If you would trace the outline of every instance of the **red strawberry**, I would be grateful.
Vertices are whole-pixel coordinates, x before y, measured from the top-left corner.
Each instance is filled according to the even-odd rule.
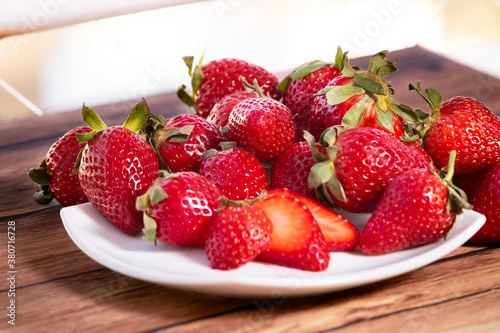
[[[236,105],[230,115],[228,125],[228,131],[227,133],[229,140],[237,142],[238,146],[249,151],[262,161],[269,162],[273,160],[285,149],[294,142],[295,136],[295,129],[292,117],[289,109],[283,104],[269,98],[259,97],[245,99]]]
[[[418,120],[417,115],[411,109],[392,100],[390,96],[393,92],[392,88],[383,78],[397,70],[396,64],[384,58],[389,53],[385,51],[376,54],[371,59],[367,70],[361,70],[350,66],[345,55],[339,48],[336,60],[337,65],[342,74],[336,77],[325,86],[312,101],[309,124],[309,131],[318,141],[322,133],[329,127],[342,124],[351,127],[374,127],[390,133],[398,139],[404,135],[403,123],[408,121],[412,123]]]
[[[256,259],[259,260],[288,267],[311,271],[320,271],[325,270],[328,266],[330,258],[327,244],[321,231],[313,216],[306,206],[300,201],[292,197],[282,196],[265,196],[254,204],[261,208],[272,223],[273,227],[269,248],[261,253]]]
[[[471,242],[480,243],[500,243],[500,163],[498,163],[488,171],[480,183],[473,195],[471,201],[474,210],[486,216],[486,221],[482,228],[470,239]]]
[[[422,92],[419,82],[417,86],[409,85],[410,90],[414,90],[427,101],[431,110],[429,116],[420,123],[415,129],[420,137],[423,137],[425,150],[429,153],[438,168],[446,171],[448,156],[453,149],[457,152],[457,158],[455,164],[455,173],[460,174],[472,174],[486,170],[500,161],[500,120],[490,110],[469,98],[465,99],[461,98],[453,99],[443,103],[445,108],[444,113],[441,112],[441,94],[433,89],[426,89],[427,97]]]
[[[184,61],[188,67],[191,79],[193,95],[189,95],[185,90],[186,86],[181,86],[178,91],[179,98],[189,106],[194,108],[200,116],[206,118],[216,103],[218,102],[225,96],[236,91],[244,91],[245,89],[240,77],[243,77],[250,82],[257,80],[264,94],[272,98],[279,99],[280,97],[276,89],[279,82],[276,76],[260,66],[238,59],[226,58],[211,61],[203,65],[199,64],[192,70],[193,57],[183,57]]]
[[[156,244],[157,240],[168,245],[183,246],[192,246],[199,247],[205,244],[207,228],[220,203],[218,199],[223,195],[218,188],[204,177],[194,172],[182,172],[163,175],[145,194],[137,199],[137,208],[144,212],[144,228],[143,232],[146,239]]]
[[[259,97],[258,93],[253,91],[236,91],[222,98],[219,102],[214,105],[207,118],[207,121],[214,125],[216,128],[221,129],[227,125],[229,118],[230,113],[236,104],[245,99],[255,97]]]
[[[432,159],[425,149],[422,146],[422,140],[417,140],[419,141],[408,141],[410,142],[403,141],[403,143],[420,154],[431,164],[433,163]]]
[[[452,113],[435,121],[424,137],[424,142],[425,148],[431,156],[438,168],[445,170],[446,165],[446,156],[452,150],[457,150],[457,160],[455,166],[455,171],[460,174],[470,174],[479,172],[488,169],[500,161],[500,128],[492,124],[485,116],[470,110],[461,110]]]
[[[456,200],[460,195],[452,194],[454,190],[448,187],[451,176],[449,175],[443,180],[430,170],[410,169],[398,175],[390,181],[374,211],[362,231],[359,244],[361,252],[368,255],[377,255],[387,253],[433,242],[443,237],[451,228],[456,214],[460,212],[462,207],[469,207],[464,199]]]
[[[490,169],[486,169],[477,173],[469,174],[455,174],[453,180],[454,184],[465,192],[469,201],[473,198],[474,194],[482,180],[486,174]]]
[[[219,130],[205,119],[195,115],[182,114],[175,117],[167,121],[163,131],[155,133],[155,139],[158,144],[158,153],[165,163],[171,172],[190,171],[197,172],[207,150],[218,147],[219,143],[223,141],[223,137]]]
[[[353,224],[335,211],[316,200],[296,192],[286,189],[279,189],[277,190],[272,190],[267,193],[268,196],[284,196],[296,198],[302,202],[308,209],[318,224],[327,243],[329,251],[346,251],[354,249],[358,245],[359,237],[359,231]]]
[[[76,163],[79,153],[85,145],[85,143],[80,143],[77,138],[77,134],[85,134],[91,132],[92,128],[85,126],[70,130],[51,146],[45,158],[40,164],[38,168],[33,168],[29,170],[28,174],[33,181],[41,185],[41,190],[37,191],[34,196],[36,202],[40,204],[48,204],[54,198],[63,206],[70,206],[83,203],[88,201],[79,183],[78,176],[72,173]]]
[[[500,118],[493,113],[485,104],[472,97],[456,96],[441,103],[440,110],[439,108],[440,117],[443,117],[456,111],[464,110],[468,110],[483,114],[483,115],[497,127],[500,128]]]
[[[309,129],[309,116],[312,102],[315,94],[323,88],[334,78],[341,73],[332,63],[316,60],[301,65],[283,79],[278,86],[278,91],[284,94],[284,104],[290,108],[294,120],[296,131],[296,141],[303,141],[303,131]]]
[[[309,186],[308,181],[308,177],[310,172],[310,168],[315,164],[311,150],[307,142],[301,141],[293,144],[284,150],[276,159],[273,163],[271,171],[271,177],[270,188],[273,189],[286,188],[308,196],[312,198],[316,198],[315,189]],[[316,145],[316,150],[321,151],[322,147],[320,145]]]
[[[82,110],[83,117],[95,131],[78,139],[87,140],[87,144],[83,150],[78,171],[78,175],[81,186],[89,200],[106,219],[126,234],[135,235],[143,228],[142,214],[135,207],[136,198],[140,195],[144,194],[158,176],[159,165],[154,149],[149,145],[136,133],[146,121],[149,112],[145,100],[141,101],[132,111],[123,126],[107,127],[92,109],[84,106]]]
[[[205,252],[207,257],[211,263],[212,268],[222,270],[228,270],[237,268],[253,260],[265,250],[266,250],[270,242],[273,225],[264,212],[260,207],[254,206],[235,207],[229,206],[217,212],[208,226],[207,239],[205,245]]]
[[[358,127],[347,129],[341,133],[341,128],[333,128],[328,131],[323,138],[322,145],[326,146],[329,154],[312,167],[309,181],[312,187],[322,186],[323,193],[330,202],[345,210],[356,213],[367,213],[373,211],[385,188],[391,179],[406,170],[415,168],[430,169],[430,165],[424,155],[405,144],[388,133],[372,127]],[[312,137],[309,141],[311,147],[314,143]]]
[[[200,165],[199,173],[204,176],[220,188],[224,196],[232,200],[242,200],[255,198],[265,190],[269,190],[267,175],[266,171],[261,163],[256,157],[246,150],[239,148],[229,148],[220,152],[213,150],[210,151]]]

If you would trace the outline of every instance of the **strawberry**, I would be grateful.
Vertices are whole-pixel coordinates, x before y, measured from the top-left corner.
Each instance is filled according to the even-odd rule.
[[[135,209],[135,202],[137,197],[144,194],[158,176],[159,164],[154,149],[136,133],[145,124],[149,111],[144,99],[135,106],[123,126],[107,127],[94,111],[84,105],[82,109],[83,118],[95,130],[85,135],[78,135],[79,140],[88,142],[81,154],[80,162],[77,170],[80,183],[83,190],[88,199],[105,218],[123,232],[130,235],[134,235],[140,232],[143,227],[142,213]]]
[[[66,133],[52,145],[47,153],[45,158],[40,164],[38,168],[33,168],[29,170],[28,174],[31,179],[38,184],[41,185],[41,189],[35,193],[34,198],[37,203],[42,204],[49,204],[54,198],[63,206],[70,206],[80,204],[88,201],[80,185],[77,175],[71,175],[79,153],[86,143],[80,143],[77,138],[77,134],[85,134],[91,132],[93,129],[87,126],[83,126],[71,130]]]
[[[458,110],[468,110],[483,114],[486,118],[496,126],[500,128],[500,118],[493,113],[485,104],[472,97],[456,96],[441,103],[439,111],[441,117],[446,116],[451,113]]]
[[[249,152],[243,149],[235,147],[231,147],[227,149],[219,152],[215,150],[211,150],[206,154],[206,158],[202,161],[198,172],[220,188],[224,196],[232,200],[242,200],[255,198],[260,195],[263,191],[269,189],[268,180],[266,171],[260,161],[253,155]]]
[[[345,251],[352,250],[358,245],[359,237],[359,231],[352,223],[336,212],[322,203],[314,199],[291,190],[285,189],[279,189],[275,190],[272,190],[267,193],[268,196],[283,196],[296,198],[306,206],[318,224],[322,232],[328,247],[328,251]]]
[[[271,162],[285,149],[295,141],[295,129],[292,117],[289,109],[282,103],[266,97],[258,97],[245,99],[236,105],[230,115],[228,123],[227,135],[229,140],[237,142],[238,146],[247,150],[253,154],[260,160],[266,162]]]
[[[273,225],[269,247],[258,256],[257,260],[293,268],[311,271],[320,271],[324,270],[328,267],[330,258],[326,241],[318,225],[313,216],[306,206],[299,200],[295,198],[287,196],[264,196],[253,205],[261,208]]]
[[[389,183],[371,216],[362,230],[359,245],[361,252],[367,255],[378,255],[430,243],[444,237],[452,226],[456,215],[460,213],[463,207],[470,208],[463,195],[451,182],[452,174],[448,173],[444,180],[430,169],[417,169],[408,170],[396,176]]]
[[[211,263],[212,268],[222,270],[228,270],[237,268],[253,260],[264,251],[266,250],[270,242],[273,226],[262,209],[256,206],[247,206],[239,207],[229,206],[217,212],[214,216],[208,227],[207,238],[205,245],[205,252],[208,259]]]
[[[424,140],[425,149],[428,151],[438,168],[445,170],[445,155],[452,150],[457,150],[456,172],[462,174],[470,174],[479,172],[488,169],[500,161],[500,128],[495,126],[485,117],[473,111],[467,110],[460,110],[439,119],[434,123],[426,134]]]
[[[201,62],[193,69],[193,57],[184,57],[183,59],[188,67],[191,80],[192,90],[192,94],[186,93],[186,86],[182,85],[177,92],[180,99],[190,107],[194,108],[201,117],[206,118],[216,103],[218,102],[225,96],[236,91],[244,91],[245,87],[241,81],[241,76],[250,82],[257,80],[264,94],[272,98],[279,99],[280,95],[276,89],[279,82],[276,76],[260,66],[239,59],[225,58],[211,61],[201,66]]]
[[[322,193],[329,202],[347,211],[358,213],[367,213],[373,211],[385,188],[391,179],[406,170],[415,168],[430,169],[430,165],[425,156],[388,133],[373,127],[359,127],[346,129],[341,127],[333,127],[325,133],[320,144],[325,147],[328,154],[316,158],[317,162],[311,169],[309,180],[310,185],[316,188],[321,187]],[[315,146],[314,138],[311,136],[307,139],[311,147]]]
[[[439,169],[446,171],[448,156],[453,149],[458,153],[455,165],[455,173],[460,174],[471,174],[483,171],[500,162],[500,121],[488,108],[478,107],[479,102],[475,103],[470,100],[466,103],[461,99],[456,99],[455,103],[451,102],[445,103],[445,113],[441,115],[441,94],[433,89],[426,89],[427,97],[422,93],[420,83],[416,87],[410,84],[410,90],[414,90],[426,100],[430,107],[431,111],[429,115],[420,125],[415,128],[424,141],[424,147]],[[468,108],[468,104],[473,107]]]
[[[308,178],[310,171],[310,169],[315,163],[311,150],[307,142],[301,141],[293,144],[284,150],[274,161],[271,170],[271,175],[270,188],[275,189],[286,188],[308,196],[312,198],[316,197],[314,188],[310,187],[308,183]],[[320,145],[316,145],[316,150],[321,151],[322,147]]]
[[[486,169],[472,174],[455,174],[453,178],[453,182],[467,194],[467,198],[470,200],[473,198],[474,194],[482,180],[490,169]]]
[[[374,127],[387,132],[399,139],[405,134],[403,123],[408,122],[412,123],[417,121],[419,117],[408,107],[397,103],[390,97],[394,92],[391,86],[383,78],[397,70],[396,65],[385,58],[389,52],[383,51],[378,53],[371,58],[367,70],[361,70],[350,65],[345,54],[338,48],[335,65],[341,70],[341,75],[337,76],[318,92],[312,102],[309,123],[309,132],[319,141],[321,135],[327,128],[338,125],[346,125],[350,127]]]
[[[214,106],[211,110],[206,120],[220,130],[226,126],[228,122],[230,113],[236,104],[245,99],[253,97],[259,97],[258,93],[254,91],[236,91],[224,97],[217,103]]]
[[[470,240],[471,242],[480,243],[500,243],[500,163],[498,163],[487,172],[474,193],[472,197],[471,202],[474,210],[486,216],[486,222],[482,227]]]
[[[298,67],[281,81],[277,88],[280,93],[284,94],[284,103],[291,111],[294,120],[296,131],[295,141],[299,141],[303,140],[303,131],[309,129],[309,116],[312,102],[315,94],[323,88],[334,78],[340,74],[340,71],[336,68],[334,64],[327,62],[318,60],[314,60]]]
[[[219,204],[218,200],[222,195],[219,189],[206,178],[194,172],[182,172],[169,174],[162,171],[161,177],[156,180],[155,184],[150,187],[145,194],[137,198],[136,206],[138,210],[144,212],[144,225],[143,234],[146,239],[156,244],[157,240],[168,245],[201,247],[205,244],[207,228],[214,215]]]
[[[163,161],[171,172],[190,171],[197,172],[207,150],[216,148],[223,139],[221,132],[213,125],[205,119],[195,115],[182,114],[170,119],[165,123],[163,131],[159,131],[154,134],[158,152]]]

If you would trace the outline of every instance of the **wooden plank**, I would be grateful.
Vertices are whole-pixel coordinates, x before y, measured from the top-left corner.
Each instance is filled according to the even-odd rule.
[[[14,219],[16,227],[16,266],[18,278],[16,284],[19,288],[41,283],[104,268],[88,257],[75,245],[66,232],[62,223],[59,213],[60,208],[56,206],[19,216]],[[0,256],[5,259],[7,248],[2,246],[0,250]],[[6,228],[2,228],[0,235],[3,239],[7,239]],[[1,262],[0,266],[3,271],[7,271],[5,262]]]
[[[399,316],[417,317],[426,312],[441,313],[442,304],[456,305],[461,308],[483,296],[494,303],[483,304],[483,319],[467,317],[467,327],[486,324],[500,323],[494,302],[500,297],[500,283],[498,279],[500,264],[497,259],[500,252],[498,248],[470,255],[461,265],[456,261],[444,261],[405,275],[361,288],[313,297],[290,298],[280,297],[265,300],[255,299],[233,299],[200,294],[157,286],[126,277],[106,269],[77,275],[20,288],[16,299],[22,306],[18,321],[24,331],[36,331],[36,327],[49,327],[54,331],[64,331],[76,328],[80,331],[109,331],[132,332],[151,330],[165,332],[282,332],[291,331],[310,332],[322,330],[332,330],[349,331],[384,323],[388,317],[396,327]],[[478,268],[482,271],[481,282],[474,283]],[[450,272],[455,272],[460,269],[460,278],[450,279]],[[1,331],[5,323],[0,322]],[[432,328],[433,322],[427,324]]]
[[[50,139],[53,143],[59,137],[68,131],[78,126],[86,126],[81,117],[81,109],[77,110],[69,110],[66,112],[49,114],[41,117],[35,116],[29,116],[0,122],[0,149],[22,143],[32,143],[39,140]],[[171,93],[161,95],[148,97],[147,102],[151,112],[158,115],[162,115],[168,118],[178,114],[187,112],[187,108],[178,98],[175,93]],[[128,101],[104,105],[86,105],[95,110],[108,126],[121,125],[125,120],[129,112],[140,100]]]
[[[40,332],[40,327],[52,332],[143,332],[164,325],[176,325],[198,319],[213,316],[233,309],[247,306],[252,301],[243,299],[231,299],[200,294],[152,285],[141,281],[125,277],[120,274],[104,269],[82,275],[76,275],[63,279],[55,280],[18,289],[16,299],[19,309],[16,328],[26,332]],[[0,331],[4,332],[8,325],[3,319],[0,323]]]
[[[473,304],[482,296],[492,302],[481,305],[482,318],[464,314],[464,319],[457,321],[469,328],[492,327],[500,327],[500,317],[498,313],[496,301],[500,298],[500,263],[498,259],[500,248],[492,248],[455,260],[441,261],[410,273],[371,285],[341,292],[308,298],[284,298],[264,300],[255,303],[252,307],[185,324],[180,327],[165,327],[157,332],[200,332],[219,329],[225,332],[312,332],[323,331],[358,332],[365,331],[376,332],[378,320],[379,328],[389,324],[383,332],[428,332],[428,330],[419,330],[409,325],[407,330],[398,329],[398,318],[407,316],[417,318],[424,312],[433,312],[439,314],[449,312],[447,319],[439,326],[445,331],[455,325],[454,312],[457,308],[462,312],[469,301]],[[437,317],[431,322],[426,324],[430,330],[441,317]],[[443,310],[443,304],[449,304],[449,310]]]

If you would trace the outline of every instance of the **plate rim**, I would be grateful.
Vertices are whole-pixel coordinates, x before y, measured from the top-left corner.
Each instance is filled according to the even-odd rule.
[[[406,258],[402,258],[384,265],[353,272],[340,273],[336,276],[328,275],[324,272],[310,272],[258,262],[247,263],[255,265],[271,266],[284,271],[289,271],[291,275],[308,277],[300,281],[303,285],[297,286],[285,286],[278,279],[265,276],[260,279],[254,276],[241,276],[235,273],[228,274],[223,278],[216,280],[212,277],[208,279],[198,276],[194,277],[175,273],[168,273],[156,271],[151,269],[140,271],[129,263],[121,261],[108,253],[91,248],[81,242],[81,237],[74,232],[75,225],[70,222],[71,212],[89,208],[92,213],[101,215],[93,205],[88,202],[83,204],[62,208],[60,214],[65,230],[77,247],[89,257],[103,266],[127,276],[151,283],[226,297],[269,297],[270,292],[278,290],[284,295],[291,297],[312,295],[348,289],[377,282],[401,275],[426,266],[434,262],[463,245],[487,221],[485,216],[472,210],[465,210],[456,222],[465,223],[463,213],[472,216],[469,225],[453,238],[455,246],[446,246],[445,239],[440,241],[410,249],[398,251],[417,251],[417,255]],[[179,248],[183,251],[190,249],[202,251],[202,248]],[[352,255],[348,251],[333,254]],[[254,287],[259,289],[250,291],[244,288]],[[92,216],[87,216],[98,223]],[[109,224],[119,233],[118,229]],[[382,256],[388,256],[394,253],[390,253]],[[221,271],[221,276],[227,272]],[[363,255],[357,251],[356,255]],[[418,251],[426,248],[429,250]],[[219,289],[223,286],[224,290]]]

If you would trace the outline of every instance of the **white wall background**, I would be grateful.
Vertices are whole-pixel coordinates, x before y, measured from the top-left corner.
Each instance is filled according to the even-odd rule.
[[[30,0],[30,11],[16,12],[17,22],[23,23],[18,29],[39,27],[41,31],[0,38],[0,119],[24,116],[33,112],[43,114],[80,108],[83,102],[92,106],[132,99],[174,91],[180,84],[189,82],[186,69],[180,57],[187,55],[204,56],[206,61],[224,57],[237,57],[260,65],[274,72],[282,72],[313,59],[333,60],[338,44],[352,57],[372,54],[383,49],[394,50],[413,46],[418,44],[481,70],[487,70],[500,77],[500,63],[496,60],[500,54],[500,1],[484,0],[471,2],[464,0],[385,0],[379,1],[357,0],[219,0],[191,2],[187,1],[148,1],[145,9],[158,8],[169,4],[190,3],[48,29],[52,25],[57,26],[67,24],[69,19],[78,22],[74,9],[81,5],[82,1],[60,0]],[[79,17],[108,17],[116,7],[99,7],[96,0],[87,2],[94,16],[81,12]],[[7,11],[0,7],[0,34],[10,28],[1,18]],[[124,1],[118,13],[128,12],[126,6],[136,2]]]

